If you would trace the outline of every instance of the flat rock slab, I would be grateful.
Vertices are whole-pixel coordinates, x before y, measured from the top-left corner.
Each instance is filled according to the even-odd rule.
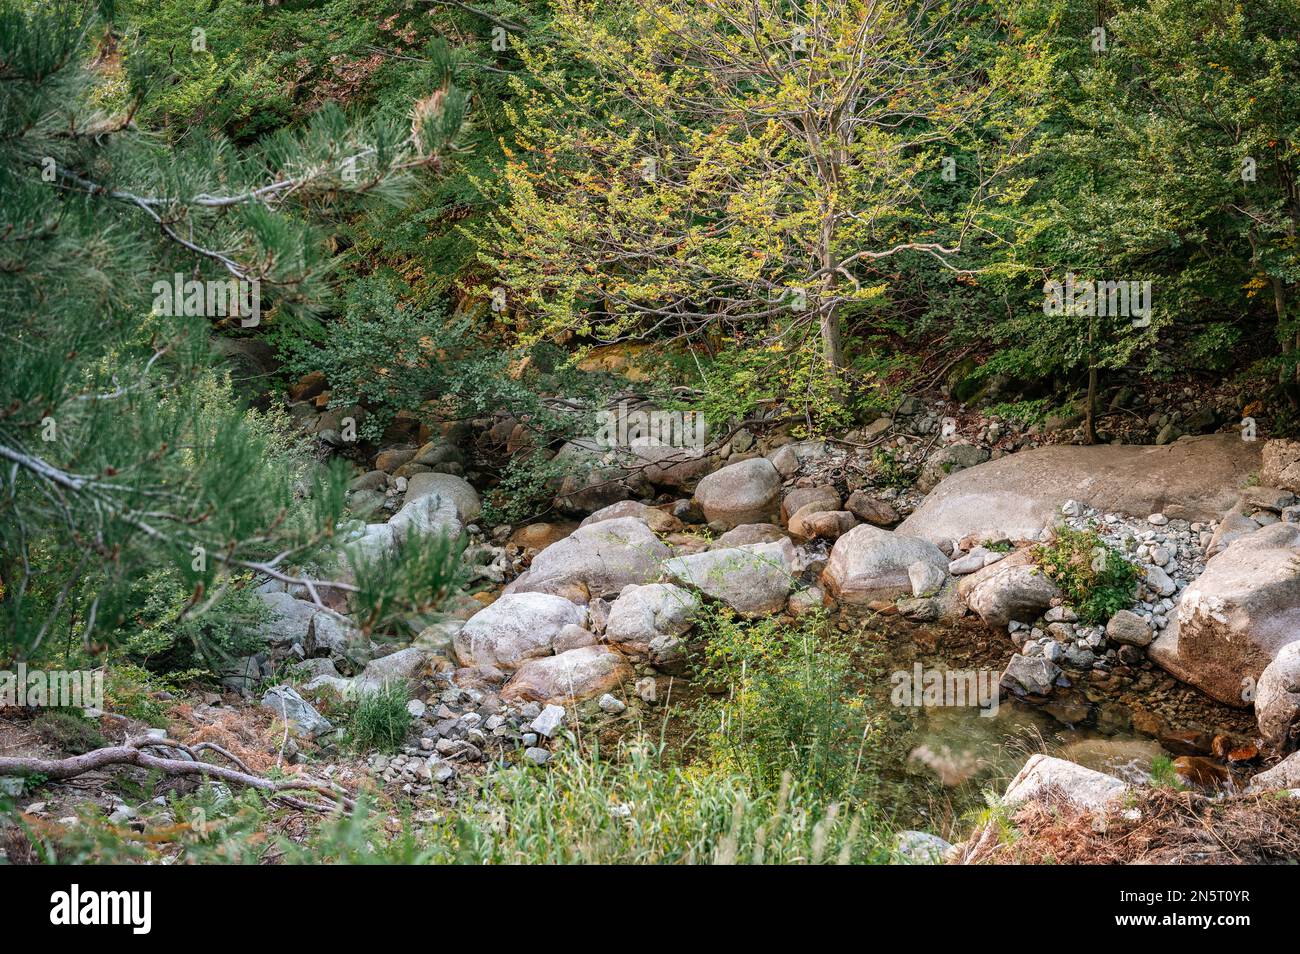
[[[1056,517],[1064,501],[1074,499],[1103,511],[1142,517],[1159,512],[1171,518],[1198,521],[1217,519],[1234,504],[1244,483],[1261,465],[1261,442],[1244,442],[1236,432],[1185,438],[1168,445],[1105,445],[1091,446],[1055,445],[1023,451],[954,473],[942,480],[917,509],[897,527],[898,532],[938,542],[966,537],[1027,539],[1035,536]]]

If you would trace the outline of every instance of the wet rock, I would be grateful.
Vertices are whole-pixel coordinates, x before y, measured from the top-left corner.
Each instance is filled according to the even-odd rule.
[[[1005,627],[1013,620],[1029,623],[1061,597],[1059,589],[1034,563],[1031,548],[1024,548],[1009,554],[1006,558],[962,579],[959,584],[959,593],[966,604],[988,625],[1000,628]]]
[[[1216,787],[1227,783],[1231,777],[1226,767],[1202,756],[1180,756],[1173,761],[1174,770],[1180,778],[1199,786]]]
[[[1003,687],[1013,691],[1043,696],[1051,693],[1056,679],[1060,674],[1059,667],[1044,657],[1031,657],[1017,653],[1013,655],[1001,677],[1000,683]]]

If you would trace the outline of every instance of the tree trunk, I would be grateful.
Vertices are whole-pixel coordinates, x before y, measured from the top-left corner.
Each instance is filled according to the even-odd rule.
[[[837,381],[841,378],[845,364],[838,316],[833,309],[822,310],[819,320],[820,333],[825,361]]]
[[[1098,379],[1098,372],[1095,365],[1090,364],[1088,376],[1088,388],[1086,401],[1085,424],[1085,433],[1084,440],[1086,444],[1091,445],[1098,442],[1095,426]]]

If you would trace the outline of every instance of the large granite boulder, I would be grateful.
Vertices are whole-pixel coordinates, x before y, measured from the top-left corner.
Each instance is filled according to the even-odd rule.
[[[492,666],[502,670],[515,670],[526,660],[552,654],[554,639],[566,625],[582,625],[586,618],[586,610],[559,596],[543,593],[530,592],[504,595],[468,621],[453,637],[454,654],[463,667]]]
[[[671,555],[670,548],[660,540],[645,522],[634,517],[620,517],[584,526],[537,554],[530,567],[506,588],[505,593],[539,592],[560,595],[576,603],[585,604],[596,598],[614,598],[627,585],[654,582],[658,576],[660,563]]]
[[[1101,510],[1144,517],[1157,511],[1171,518],[1199,521],[1213,520],[1234,504],[1241,487],[1260,466],[1260,444],[1243,441],[1235,433],[1184,438],[1165,446],[1127,445],[1053,445],[1023,451],[965,469],[946,477],[898,528],[899,532],[938,542],[973,536],[977,539],[1033,539],[1054,520],[1063,502],[1074,499]]]
[[[629,652],[644,655],[649,654],[652,643],[679,637],[688,631],[692,624],[692,619],[699,606],[699,596],[686,589],[669,583],[656,583],[645,585],[628,585],[610,607],[605,630],[606,640]]]
[[[787,538],[777,542],[752,544],[731,548],[717,549],[664,561],[663,572],[667,578],[686,588],[697,590],[712,599],[718,600],[745,616],[755,616],[778,612],[783,609],[792,587],[795,561],[794,546]]]
[[[1004,629],[1011,620],[1030,622],[1052,605],[1053,599],[1061,596],[1059,589],[1034,562],[1032,548],[1024,547],[972,574],[962,577],[958,586],[958,594],[962,601],[988,625]]]
[[[1041,754],[1035,754],[1029,759],[1009,785],[1003,796],[1003,803],[1014,806],[1052,792],[1059,794],[1076,807],[1086,810],[1104,810],[1120,803],[1126,795],[1127,787],[1120,779],[1065,760]]]
[[[763,458],[754,458],[726,466],[701,479],[695,491],[695,498],[707,521],[733,527],[743,524],[769,522],[777,511],[782,482],[779,474],[771,462]]]
[[[414,474],[408,480],[407,489],[404,503],[409,504],[432,494],[436,494],[452,503],[460,521],[469,524],[481,514],[481,500],[476,490],[463,478],[452,474],[431,472]]]
[[[658,533],[670,533],[683,530],[684,526],[680,520],[662,510],[637,501],[627,500],[612,504],[597,511],[586,517],[580,524],[585,527],[595,523],[626,517],[632,517],[642,520],[653,530]]]
[[[1254,703],[1257,721],[1262,735],[1268,742],[1280,750],[1287,751],[1300,745],[1300,640],[1285,645],[1265,668],[1256,687]]]
[[[500,692],[502,700],[509,703],[528,702],[562,705],[580,701],[610,692],[634,677],[634,671],[622,654],[605,645],[590,645],[569,650],[558,655],[528,660],[522,664]]]
[[[1300,576],[1295,567],[1300,555],[1300,526],[1284,522],[1263,527],[1233,542],[1208,562],[1202,575],[1184,590],[1171,623],[1152,643],[1149,652],[1152,659],[1182,681],[1192,683],[1223,703],[1244,707],[1254,702],[1254,689],[1264,671],[1285,645],[1300,640]]]
[[[919,561],[930,564],[947,574],[948,559],[937,546],[926,540],[864,524],[854,527],[836,541],[822,575],[823,586],[846,607],[861,607],[874,602],[893,600],[900,596],[912,596],[911,567]]]

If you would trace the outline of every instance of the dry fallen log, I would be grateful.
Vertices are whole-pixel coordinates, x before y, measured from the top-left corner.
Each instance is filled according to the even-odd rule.
[[[41,775],[51,780],[69,779],[96,770],[118,766],[131,766],[158,771],[169,776],[201,776],[272,793],[274,797],[293,807],[318,811],[354,810],[356,802],[337,784],[306,778],[269,779],[252,773],[242,761],[219,745],[207,742],[191,746],[169,738],[140,737],[126,740],[123,744],[97,749],[80,755],[59,759],[47,759],[31,757],[0,757],[0,776],[25,775]],[[201,751],[211,751],[235,764],[237,769],[201,761],[197,757]],[[153,754],[150,749],[181,751],[193,760],[176,759]],[[292,792],[309,792],[321,796],[325,801],[310,801],[293,796]]]

